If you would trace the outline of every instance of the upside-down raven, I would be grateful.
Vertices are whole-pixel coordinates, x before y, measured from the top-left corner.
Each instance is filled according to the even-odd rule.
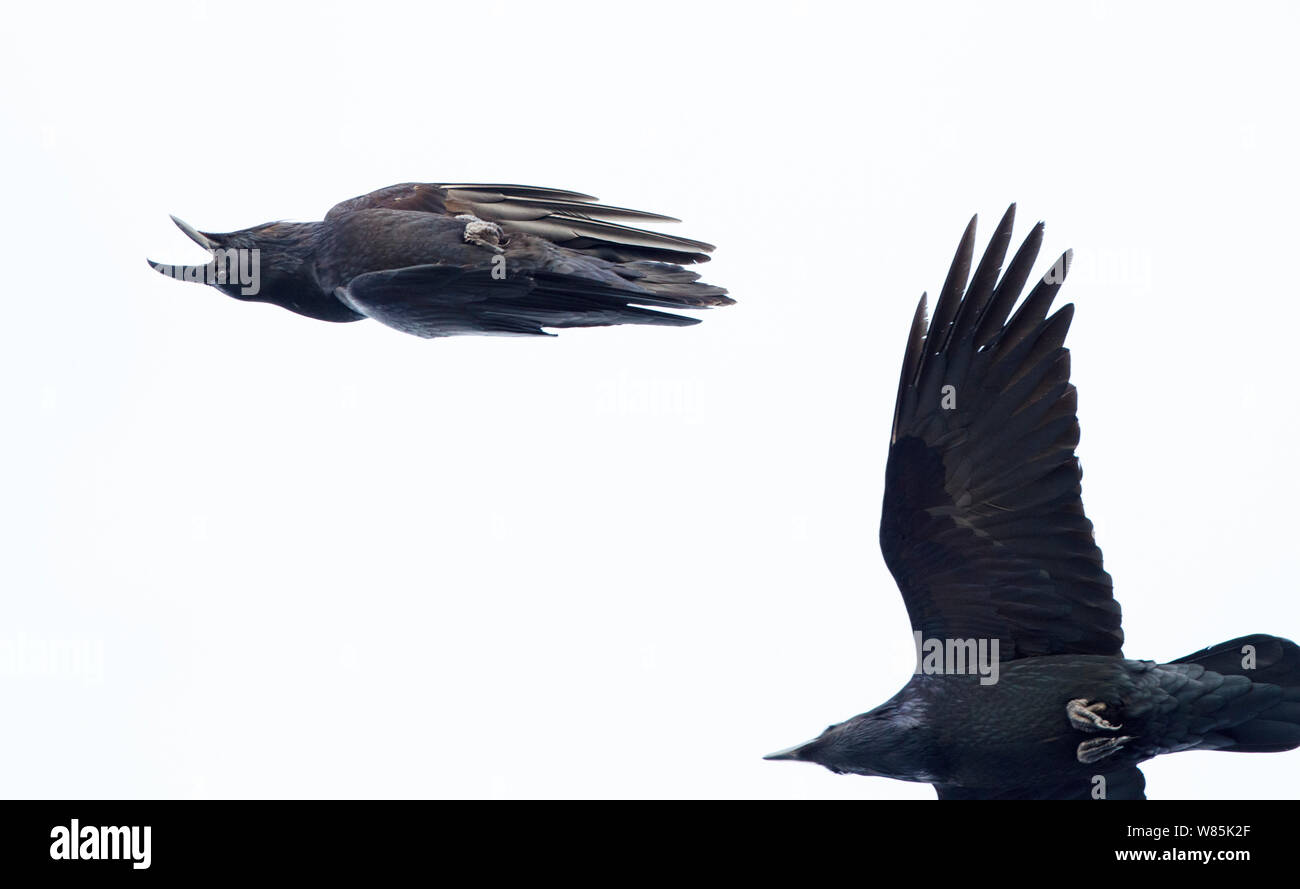
[[[316,223],[275,222],[223,234],[201,232],[172,216],[184,233],[214,256],[203,266],[148,264],[165,275],[212,285],[236,299],[272,303],[308,317],[339,323],[369,318],[419,337],[440,337],[464,334],[547,335],[546,329],[629,324],[688,326],[700,320],[657,310],[696,309],[732,304],[723,288],[705,284],[681,265],[706,261],[712,245],[625,225],[625,221],[676,222],[672,217],[594,203],[595,198],[575,192],[526,186],[404,183],[341,202]]]
[[[808,743],[766,757],[818,763],[833,771],[933,783],[940,799],[1047,798],[1145,799],[1141,761],[1185,749],[1272,752],[1300,747],[1300,648],[1288,640],[1266,635],[1245,636],[1163,664],[1123,657],[1121,613],[1081,501],[1076,395],[1064,342],[1074,312],[1071,304],[1047,315],[1069,267],[1071,253],[1062,255],[1012,314],[1042,242],[1043,224],[1036,225],[1003,273],[1015,208],[1006,212],[971,278],[976,220],[967,227],[928,326],[924,294],[911,324],[896,400],[880,530],[881,551],[906,603],[918,654],[916,673],[903,689],[885,704],[827,729]]]

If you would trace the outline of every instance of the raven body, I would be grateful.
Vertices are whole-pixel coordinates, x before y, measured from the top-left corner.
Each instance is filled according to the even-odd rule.
[[[185,233],[215,256],[206,266],[172,266],[150,261],[151,267],[170,276],[206,283],[237,299],[272,303],[317,320],[347,322],[369,318],[420,337],[441,337],[461,334],[544,335],[547,328],[603,326],[628,323],[686,327],[699,321],[658,309],[695,309],[732,304],[724,289],[703,283],[682,265],[706,261],[712,245],[625,225],[622,221],[675,221],[671,217],[593,203],[595,198],[574,192],[515,185],[447,185],[406,182],[338,203],[321,222],[275,222],[223,234],[200,232],[172,217]],[[232,273],[232,256],[256,271],[253,284]]]
[[[1166,664],[1124,658],[1121,613],[1081,501],[1076,391],[1069,381],[1069,354],[1064,345],[1074,306],[1047,314],[1069,268],[1070,253],[1062,255],[1012,314],[1041,245],[1043,225],[1039,222],[1002,273],[1014,219],[1014,204],[1004,216],[972,277],[975,219],[967,228],[929,324],[923,294],[912,323],[897,396],[880,529],[881,551],[902,593],[917,641],[932,640],[952,651],[979,640],[997,655],[995,682],[950,660],[922,670],[886,704],[829,728],[813,741],[767,757],[818,763],[836,772],[875,775],[934,784],[940,798],[1144,798],[1144,780],[1137,764],[1160,754],[1194,749],[1276,752],[1300,747],[1300,648],[1288,640],[1266,635],[1243,636]]]

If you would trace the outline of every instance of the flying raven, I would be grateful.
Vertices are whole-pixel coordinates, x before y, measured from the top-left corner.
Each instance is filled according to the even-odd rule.
[[[834,772],[882,776],[934,784],[940,799],[1047,798],[1145,799],[1141,761],[1183,750],[1282,751],[1300,746],[1300,647],[1288,640],[1261,634],[1231,640],[1165,664],[1124,658],[1121,613],[1081,501],[1076,391],[1069,381],[1069,354],[1064,345],[1074,306],[1047,313],[1069,267],[1071,253],[1063,254],[1011,315],[1040,248],[1044,226],[1039,222],[999,278],[1013,230],[1014,204],[999,224],[972,278],[975,219],[967,227],[928,326],[924,294],[911,324],[894,413],[880,532],[881,551],[904,597],[918,651],[917,673],[901,691],[883,705],[827,729],[810,742],[766,757],[819,763]]]
[[[677,222],[672,217],[594,203],[594,197],[570,191],[515,185],[404,183],[338,203],[317,223],[274,222],[223,234],[200,232],[173,216],[178,228],[214,256],[205,266],[177,266],[148,261],[155,270],[172,277],[209,284],[237,299],[270,303],[323,321],[346,322],[369,318],[419,337],[440,337],[464,334],[509,335],[550,335],[543,329],[631,324],[689,326],[700,320],[657,310],[694,309],[732,304],[724,289],[703,283],[682,265],[707,261],[713,245],[629,226],[624,222]]]

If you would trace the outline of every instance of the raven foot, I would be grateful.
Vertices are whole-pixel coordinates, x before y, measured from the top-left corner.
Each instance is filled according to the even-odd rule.
[[[461,214],[454,218],[467,222],[464,233],[464,241],[485,247],[499,254],[504,252],[500,244],[504,232],[499,225],[482,220],[470,214]]]
[[[1128,741],[1134,740],[1132,736],[1121,736],[1119,737],[1104,737],[1092,738],[1082,742],[1078,746],[1076,756],[1080,763],[1089,764],[1102,760],[1120,751]]]
[[[1071,700],[1067,705],[1067,715],[1072,726],[1080,731],[1094,732],[1098,730],[1117,731],[1123,724],[1112,724],[1098,714],[1107,707],[1105,702],[1098,702],[1090,704],[1083,698]]]

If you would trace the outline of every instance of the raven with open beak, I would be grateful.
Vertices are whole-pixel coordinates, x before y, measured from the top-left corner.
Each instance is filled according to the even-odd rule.
[[[171,265],[148,261],[155,270],[173,278],[208,284],[237,299],[271,303],[321,321],[346,322],[369,318],[419,337],[439,337],[465,334],[546,335],[547,329],[625,324],[688,326],[699,321],[660,309],[699,309],[732,304],[724,289],[703,283],[683,265],[706,261],[713,245],[625,225],[626,221],[674,222],[672,217],[594,203],[595,198],[574,192],[517,185],[457,185],[406,182],[339,203],[319,222],[275,222],[227,233],[202,232],[173,216],[178,228],[213,256],[205,265]]]

